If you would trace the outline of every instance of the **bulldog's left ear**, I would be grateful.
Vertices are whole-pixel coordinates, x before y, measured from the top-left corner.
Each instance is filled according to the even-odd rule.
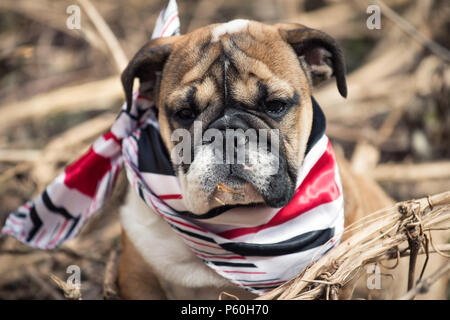
[[[329,79],[331,76],[335,76],[338,90],[343,97],[347,97],[346,72],[346,67],[342,49],[335,39],[324,32],[314,29],[308,28],[299,24],[278,24],[279,32],[283,39],[291,45],[301,61],[313,85],[317,85],[325,80]]]
[[[172,51],[173,43],[179,36],[171,36],[173,37],[158,38],[149,42],[140,49],[131,60],[128,65],[122,73],[121,79],[126,98],[127,105],[127,109],[130,110],[132,102],[133,84],[135,78],[139,78],[141,85],[140,90],[149,91],[158,89],[158,76],[162,71],[166,61]],[[146,89],[142,87],[146,85]]]

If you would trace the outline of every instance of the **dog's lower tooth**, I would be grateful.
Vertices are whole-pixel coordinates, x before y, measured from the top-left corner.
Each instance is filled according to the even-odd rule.
[[[225,203],[216,197],[213,197],[216,201],[222,205],[225,205]]]

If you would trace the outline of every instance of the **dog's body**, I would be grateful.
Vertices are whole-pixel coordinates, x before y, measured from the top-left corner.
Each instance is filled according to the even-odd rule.
[[[252,203],[264,203],[272,207],[281,207],[289,203],[295,189],[296,173],[302,164],[311,128],[313,115],[310,97],[313,86],[334,75],[341,95],[346,96],[345,67],[341,50],[331,37],[319,31],[296,24],[271,26],[247,20],[236,20],[228,23],[204,27],[186,35],[155,40],[143,47],[133,59],[122,76],[128,103],[131,103],[133,80],[136,76],[144,83],[149,83],[152,90],[141,89],[141,95],[147,95],[157,102],[161,137],[169,153],[175,148],[171,137],[174,130],[181,128],[192,131],[192,120],[200,120],[204,129],[278,129],[282,139],[276,174],[267,174],[265,169],[273,162],[268,162],[249,171],[237,166],[213,166],[209,158],[209,145],[202,145],[190,165],[173,165],[182,188],[184,202],[189,211],[198,216],[224,205],[246,205]],[[217,274],[196,256],[162,218],[153,212],[139,197],[134,190],[130,190],[120,216],[123,229],[123,250],[119,266],[119,287],[123,298],[142,299],[216,299],[222,291],[236,295],[241,298],[255,297]],[[352,173],[344,159],[338,155],[345,205],[345,225],[351,224],[366,214],[393,203],[377,185],[370,180]],[[219,183],[226,189],[239,190],[242,195],[238,197],[217,187]]]
[[[123,297],[134,299],[216,299],[222,291],[233,294],[241,298],[251,298],[253,295],[237,287],[227,280],[220,276],[211,269],[196,256],[192,252],[177,234],[170,228],[168,224],[142,201],[134,190],[129,190],[127,197],[126,204],[121,210],[120,218],[123,229],[123,252],[121,256],[119,282]],[[344,159],[341,159],[340,164],[346,203],[346,224],[350,224],[369,212],[391,204],[390,200],[378,186],[362,177],[356,176],[350,172]]]

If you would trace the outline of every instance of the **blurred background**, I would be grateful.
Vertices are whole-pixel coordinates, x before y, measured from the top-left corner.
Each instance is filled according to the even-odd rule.
[[[327,133],[338,152],[344,152],[355,171],[373,176],[396,201],[415,198],[450,190],[450,111],[449,107],[450,69],[450,3],[445,0],[387,0],[383,1],[335,0],[178,0],[182,34],[208,24],[244,18],[270,23],[296,22],[327,32],[338,40],[344,48],[348,69],[349,98],[344,99],[338,94],[333,80],[318,89],[315,96],[327,116]],[[150,37],[157,17],[166,2],[157,0],[131,0],[127,1],[85,0],[0,0],[0,221],[1,225],[8,213],[39,193],[70,162],[78,158],[100,134],[109,128],[124,100],[119,77],[124,64]],[[83,299],[100,299],[104,297],[105,270],[120,247],[120,231],[116,209],[123,192],[119,186],[115,197],[83,228],[82,235],[50,253],[30,249],[11,238],[0,238],[0,299],[64,299],[62,293],[49,277],[52,273],[65,280],[68,265],[80,265]],[[73,12],[66,11],[71,4],[81,7],[80,29],[69,29],[66,22]],[[377,21],[368,7],[374,4],[381,10],[379,29],[370,27]]]

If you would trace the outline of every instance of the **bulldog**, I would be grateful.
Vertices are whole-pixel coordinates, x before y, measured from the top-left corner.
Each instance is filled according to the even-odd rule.
[[[133,84],[136,78],[141,81],[139,96],[155,101],[161,151],[169,160],[168,169],[175,178],[180,189],[180,195],[167,201],[179,201],[171,207],[182,209],[187,220],[181,220],[145,203],[142,198],[150,198],[130,187],[125,204],[120,211],[120,218],[123,231],[123,248],[119,262],[118,281],[121,296],[126,299],[217,299],[221,291],[243,298],[254,298],[256,293],[236,284],[236,278],[228,278],[224,272],[247,274],[251,272],[234,271],[232,263],[223,256],[221,261],[213,266],[205,262],[208,253],[216,249],[206,237],[200,235],[209,218],[220,221],[227,211],[240,210],[225,224],[244,228],[254,225],[253,219],[257,219],[271,208],[285,208],[292,202],[307,157],[317,135],[317,121],[324,122],[312,96],[313,88],[331,77],[335,78],[338,91],[343,97],[347,96],[344,54],[336,40],[326,33],[297,24],[280,24],[272,25],[246,20],[236,20],[226,23],[209,25],[184,35],[156,39],[145,44],[136,54],[122,74],[122,81],[128,106],[133,104]],[[257,162],[251,166],[244,163],[216,163],[211,142],[191,143],[185,152],[189,161],[179,161],[175,133],[181,130],[194,136],[195,125],[203,132],[212,129],[224,134],[230,130],[275,130],[276,134],[268,139],[267,147],[247,149],[244,159],[263,154]],[[336,156],[340,175],[337,179],[338,190],[343,194],[343,225],[350,224],[368,213],[392,204],[392,200],[371,180],[353,173],[339,152]],[[262,257],[263,264],[271,259],[266,251],[252,246],[246,253],[252,257]],[[195,243],[206,246],[204,250],[190,248],[183,237],[197,236]],[[283,261],[277,265],[277,272],[285,274]],[[182,231],[182,224],[193,228],[183,234],[173,231]],[[219,266],[230,266],[230,271],[214,270]],[[294,256],[294,251],[286,251],[286,257]],[[219,232],[227,232],[227,228],[217,227]],[[238,141],[230,149],[235,152]],[[163,202],[157,198],[148,202]],[[327,223],[322,217],[318,224]],[[276,286],[283,281],[272,281]],[[199,221],[196,225],[189,225],[193,221]],[[175,227],[170,223],[179,224],[180,228]],[[268,151],[275,144],[277,149]],[[169,182],[163,180],[160,187]]]

